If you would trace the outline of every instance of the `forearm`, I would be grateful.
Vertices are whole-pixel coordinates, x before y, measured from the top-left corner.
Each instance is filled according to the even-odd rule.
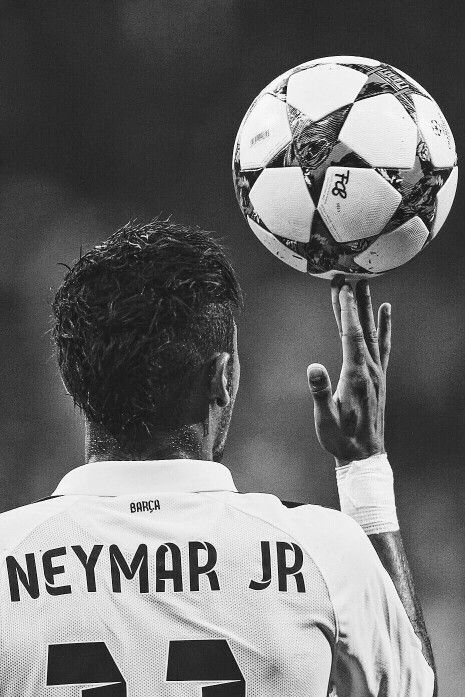
[[[437,680],[436,669],[431,645],[426,628],[420,603],[416,595],[412,576],[399,529],[398,531],[372,534],[368,536],[382,563],[391,578],[412,625],[421,642],[423,654],[435,674],[435,689],[434,696],[437,695]]]

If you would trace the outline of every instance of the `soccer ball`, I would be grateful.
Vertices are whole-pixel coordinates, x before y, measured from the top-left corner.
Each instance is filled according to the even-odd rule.
[[[367,58],[339,56],[314,60],[298,66],[275,79],[254,100],[240,126],[233,151],[233,178],[239,205],[255,235],[279,259],[298,270],[326,279],[342,273],[347,277],[372,277],[406,263],[435,237],[450,211],[457,185],[457,157],[452,133],[438,105],[424,88],[400,70],[381,62]]]

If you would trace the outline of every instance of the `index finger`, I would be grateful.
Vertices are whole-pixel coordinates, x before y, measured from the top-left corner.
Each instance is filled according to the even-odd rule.
[[[359,366],[365,364],[365,354],[366,348],[364,334],[360,322],[354,294],[352,289],[348,284],[344,284],[341,289],[339,294],[339,298],[341,309],[341,316],[343,360],[345,362],[355,364]]]
[[[382,368],[385,374],[386,372],[389,360],[389,356],[391,347],[391,305],[388,303],[383,303],[379,309],[378,314],[378,326],[380,350],[380,358]]]
[[[341,308],[339,298],[339,293],[342,286],[345,282],[345,277],[342,275],[338,275],[332,279],[331,284],[331,292],[332,304],[333,310],[338,328],[340,336],[342,336],[341,313]]]

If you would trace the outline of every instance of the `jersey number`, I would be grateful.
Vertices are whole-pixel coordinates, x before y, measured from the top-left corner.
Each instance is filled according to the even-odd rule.
[[[192,640],[170,641],[167,668],[166,681],[232,681],[225,683],[202,687],[202,697],[245,697],[245,680],[226,640],[210,640]],[[82,690],[82,697],[127,697],[126,682],[105,643],[101,642],[50,644],[48,646],[47,686],[105,683],[107,684]]]

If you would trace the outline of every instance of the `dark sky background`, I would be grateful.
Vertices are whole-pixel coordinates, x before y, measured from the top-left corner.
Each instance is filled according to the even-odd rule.
[[[289,68],[316,57],[345,54],[373,57],[401,68],[422,84],[440,104],[455,136],[459,158],[463,152],[464,72],[465,59],[463,10],[459,2],[309,2],[170,0],[23,2],[19,0],[1,5],[0,118],[0,230],[0,400],[0,510],[7,510],[50,494],[68,470],[83,463],[83,425],[60,384],[50,339],[50,305],[66,264],[132,218],[147,219],[161,213],[216,231],[228,247],[245,292],[246,309],[239,326],[242,379],[225,458],[240,491],[267,491],[284,498],[338,507],[332,459],[320,450],[314,432],[311,400],[306,383],[306,366],[315,360],[327,365],[335,386],[341,359],[338,336],[331,309],[329,283],[294,271],[278,261],[256,240],[243,219],[235,199],[231,177],[231,153],[238,126],[251,101],[267,83]],[[459,188],[450,216],[436,239],[411,263],[371,282],[374,302],[391,301],[393,310],[393,348],[388,380],[387,446],[395,474],[399,516],[437,657],[442,693],[452,694],[465,683],[464,451],[465,248],[463,190],[459,176]]]

